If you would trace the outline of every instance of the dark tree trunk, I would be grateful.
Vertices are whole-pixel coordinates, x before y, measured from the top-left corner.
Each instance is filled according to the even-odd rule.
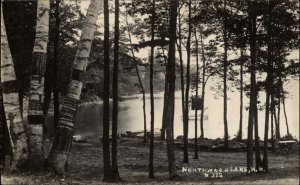
[[[243,130],[242,132],[243,126],[243,82],[244,84],[243,79],[243,67],[244,63],[243,65],[244,60],[243,57],[244,59],[243,49],[241,49],[241,53],[240,70],[240,116],[239,125],[239,129],[237,137],[238,140],[242,140]]]
[[[119,65],[119,40],[120,36],[119,25],[119,0],[115,0],[115,17],[114,48],[114,56],[113,77],[113,103],[112,124],[112,145],[111,149],[112,157],[112,172],[115,180],[120,180],[120,178],[118,168],[118,155],[117,157],[118,151],[118,137],[117,133],[118,129],[118,85]]]
[[[191,39],[192,26],[191,19],[191,0],[189,0],[188,5],[188,28],[187,47],[187,63],[186,82],[185,103],[185,116],[183,117],[184,119],[183,131],[184,141],[184,157],[183,161],[184,163],[188,163],[189,162],[188,155],[188,135],[189,117],[189,100],[190,82],[190,65],[191,45],[190,47]]]
[[[287,113],[286,113],[285,98],[283,94],[282,101],[284,114],[286,123],[287,131],[287,135],[290,135],[288,123]]]
[[[12,155],[11,143],[9,131],[7,125],[5,113],[3,104],[2,85],[1,83],[0,84],[0,143],[0,165],[3,167],[0,169],[2,173],[3,172],[9,169],[9,167],[6,162],[10,160]],[[1,82],[1,74],[0,76],[0,82]]]
[[[224,54],[223,79],[223,93],[224,95],[223,104],[224,102],[223,107],[224,113],[223,117],[224,125],[224,148],[227,149],[228,147],[228,131],[227,114],[227,67],[228,63],[227,59],[228,43],[227,26],[227,16],[225,16],[223,26],[224,47]],[[226,9],[227,2],[228,1],[224,0],[224,9]]]
[[[176,25],[178,1],[176,0],[172,0],[170,3],[170,27],[169,32],[170,38],[169,47],[168,58],[167,77],[169,88],[168,87],[169,91],[168,90],[169,95],[168,100],[166,124],[167,142],[168,167],[170,180],[172,180],[177,177],[176,170],[175,158],[174,145],[174,115],[175,83],[176,78],[175,73],[175,54],[176,32]]]
[[[200,38],[202,57],[203,64],[202,69],[202,92],[201,96],[202,104],[201,110],[200,127],[201,133],[200,138],[203,139],[204,137],[204,131],[203,127],[204,117],[204,112],[205,108],[204,104],[205,100],[205,88],[206,84],[205,80],[206,81],[205,77],[206,73],[206,59],[204,51],[204,47],[203,40],[202,31],[200,31]]]
[[[278,94],[278,105],[277,120],[277,125],[276,130],[277,128],[276,135],[277,133],[277,137],[279,140],[281,136],[280,131],[280,122],[281,106],[281,93],[279,89]],[[279,76],[279,87],[281,87],[281,76]]]
[[[166,114],[167,109],[168,97],[168,83],[166,75],[165,74],[165,79],[164,96],[164,103],[163,108],[162,123],[161,134],[160,139],[163,140],[165,139],[166,129],[166,118],[167,112]],[[166,66],[166,72],[167,70],[167,61],[164,57],[164,62]],[[165,57],[165,53],[163,48],[162,47],[163,53],[163,57],[164,55]]]
[[[110,159],[110,155],[109,136],[109,104],[110,82],[110,63],[109,52],[110,48],[109,39],[109,9],[108,0],[104,0],[104,73],[103,100],[103,158],[104,170],[103,181],[106,182],[110,181],[113,179],[112,175]]]
[[[262,167],[263,165],[264,172],[268,172],[268,135],[269,131],[270,103],[270,96],[271,90],[273,70],[272,67],[272,51],[273,47],[271,35],[271,28],[272,16],[271,18],[272,12],[272,8],[270,4],[268,6],[267,33],[267,42],[268,48],[267,68],[266,87],[266,99],[265,118],[265,123],[264,142],[264,149],[263,162]],[[271,137],[273,137],[273,126],[271,125],[272,129]],[[273,140],[272,138],[272,142],[273,144]],[[273,124],[273,120],[272,123],[270,123]]]
[[[150,144],[149,163],[149,178],[154,178],[153,161],[154,140],[154,105],[153,86],[153,72],[154,54],[154,46],[152,43],[151,47],[150,62],[150,100],[151,106],[150,117],[150,127],[151,125],[150,132]],[[155,15],[155,0],[153,0],[152,3],[152,10],[151,29],[151,41],[153,44],[154,38],[154,33]]]
[[[251,74],[250,95],[250,104],[248,122],[248,128],[247,155],[247,170],[249,171],[253,165],[253,125],[255,121],[255,117],[256,97],[256,82],[255,75],[256,55],[256,16],[254,12],[254,8],[255,9],[251,1],[248,1],[248,6],[249,6],[248,10],[249,20],[249,28],[250,36],[249,34],[250,49],[250,53],[251,63],[249,69]]]
[[[179,43],[177,43],[178,53],[179,53],[180,69],[180,75],[181,91],[181,100],[182,112],[183,124],[185,120],[185,106],[184,99],[185,101],[184,88],[184,74],[183,59],[181,46],[182,46],[181,29],[181,24],[180,13],[178,16],[178,37]]]
[[[195,34],[196,50],[196,98],[198,98],[198,91],[199,75],[199,61],[198,54],[199,50],[197,34],[197,30],[195,27]],[[197,159],[198,159],[198,149],[197,140],[198,142],[197,133],[198,129],[197,127],[197,123],[198,111],[196,107],[195,114],[195,141],[194,146],[195,144],[194,153],[194,158]]]
[[[255,155],[256,165],[256,169],[259,174],[260,170],[261,164],[260,147],[260,144],[258,132],[259,128],[258,130],[258,117],[257,100],[257,90],[254,91],[256,91],[255,100],[255,105],[254,109],[255,107],[254,114],[254,120],[255,136]],[[256,85],[256,79],[255,81],[255,87]]]

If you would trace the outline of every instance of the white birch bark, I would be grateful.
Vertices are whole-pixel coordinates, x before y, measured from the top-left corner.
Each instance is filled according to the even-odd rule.
[[[7,37],[6,30],[4,22],[2,6],[1,7],[1,81],[3,88],[3,102],[7,123],[7,127],[9,128],[9,132],[11,140],[12,153],[11,170],[14,171],[24,163],[27,158],[28,149],[27,144],[27,140],[20,110],[20,106],[16,83],[16,77],[12,58]]]
[[[72,72],[71,83],[70,81],[68,92],[62,103],[62,107],[55,137],[48,161],[56,173],[65,173],[65,168],[71,148],[74,125],[74,119],[76,114],[82,88],[83,82],[82,82],[84,73],[86,70],[87,65],[93,39],[94,39],[94,33],[96,30],[96,23],[100,10],[101,0],[91,0],[87,13],[85,21],[82,30],[81,37],[79,42]]]
[[[36,33],[33,51],[33,64],[31,76],[30,87],[30,91],[28,113],[28,124],[29,156],[29,167],[35,169],[39,169],[43,167],[44,156],[42,148],[43,140],[43,130],[44,120],[43,109],[44,87],[44,76],[46,64],[47,53],[47,49],[49,30],[49,18],[50,4],[49,0],[38,0],[37,5],[37,16]]]

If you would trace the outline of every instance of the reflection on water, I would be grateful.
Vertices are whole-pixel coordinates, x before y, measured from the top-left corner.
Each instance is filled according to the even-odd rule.
[[[138,98],[127,99],[119,103],[118,133],[122,133],[126,131],[139,131],[143,130],[143,121],[142,96],[137,94]],[[99,137],[102,135],[103,104],[90,104],[86,106],[80,106],[76,116],[75,127],[75,133],[81,133]],[[215,99],[213,93],[208,93],[206,97],[205,107],[208,107],[205,113],[206,120],[204,120],[204,127],[205,137],[210,138],[214,138],[223,137],[224,130],[223,123],[223,102],[222,98]],[[231,139],[238,130],[239,120],[239,98],[228,100],[228,129]],[[175,137],[179,135],[183,135],[182,111],[181,106],[181,96],[178,90],[175,95],[174,133]],[[287,100],[287,111],[289,119],[289,123],[290,129],[293,135],[299,136],[298,129],[299,131],[298,122],[298,112],[296,116],[293,113],[298,106],[293,106],[292,101]],[[163,92],[159,92],[154,94],[155,100],[154,102],[155,106],[155,128],[161,128],[161,124],[163,108]],[[259,134],[261,138],[263,138],[264,130],[264,111],[259,111]],[[149,94],[147,94],[146,102],[147,124],[147,129],[149,129],[150,117],[150,103]],[[248,113],[244,108],[243,127],[244,137],[246,137]],[[194,130],[195,120],[191,119],[189,122],[189,138],[194,137]],[[284,117],[282,114],[281,123],[281,132],[283,136],[286,132],[286,130]],[[198,138],[200,134],[199,117],[198,116]],[[194,116],[195,112],[191,109],[189,116]],[[247,105],[249,100],[245,97],[244,104]],[[199,115],[200,111],[198,111]]]

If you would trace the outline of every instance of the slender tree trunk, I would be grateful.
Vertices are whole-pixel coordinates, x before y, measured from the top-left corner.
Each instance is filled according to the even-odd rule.
[[[271,95],[270,94],[271,108],[270,106],[271,116],[270,114],[271,120],[271,141],[272,153],[276,152],[275,151],[275,147],[274,132],[274,126],[273,113],[272,109],[273,105],[272,106],[273,102],[271,97],[273,96]]]
[[[197,30],[195,27],[195,34],[196,50],[196,98],[198,98],[198,91],[199,75],[199,61],[198,54],[199,50],[197,34]],[[198,110],[196,107],[195,114],[195,141],[194,146],[195,144],[194,158],[197,159],[198,159],[198,147],[197,140],[198,142],[197,133],[198,130],[197,125]]]
[[[6,118],[7,126],[8,127],[10,136],[12,140],[11,144],[12,150],[12,158],[10,170],[14,171],[23,165],[28,155],[28,151],[27,138],[25,134],[25,130],[21,113],[18,94],[18,90],[15,72],[14,66],[7,38],[6,30],[4,22],[2,6],[1,4],[1,77],[3,100],[3,104]]]
[[[282,101],[284,114],[286,123],[287,131],[287,135],[290,135],[288,123],[287,113],[286,113],[285,98],[283,94]]]
[[[268,31],[267,41],[268,49],[267,68],[266,87],[266,99],[265,118],[265,123],[264,142],[264,149],[263,162],[262,167],[263,165],[264,172],[268,172],[268,136],[269,130],[270,104],[270,100],[271,88],[273,72],[272,65],[272,55],[273,45],[270,30],[271,32],[271,28],[272,16],[271,18],[272,12],[272,8],[270,4],[268,6],[267,33]],[[273,137],[273,125],[271,125],[272,129],[271,137]],[[273,124],[273,119],[272,122],[271,124]],[[273,140],[272,138],[272,142],[273,144]]]
[[[58,62],[59,46],[59,42],[60,38],[59,34],[60,30],[60,20],[59,16],[60,12],[59,10],[60,4],[60,0],[56,0],[55,7],[55,33],[54,50],[53,69],[53,93],[54,111],[54,131],[55,133],[58,124],[59,118],[59,90],[57,81],[58,79]]]
[[[188,155],[188,134],[189,116],[189,99],[190,81],[190,56],[191,54],[190,49],[192,27],[191,18],[191,0],[189,0],[188,3],[188,28],[187,47],[187,63],[186,82],[185,103],[185,112],[183,129],[184,143],[184,157],[183,161],[184,163],[188,163],[189,162]]]
[[[185,106],[184,99],[185,101],[184,88],[184,74],[183,59],[181,46],[182,46],[181,29],[181,21],[180,16],[180,12],[179,10],[178,21],[178,37],[179,43],[177,43],[178,53],[179,53],[180,69],[180,74],[181,90],[181,100],[182,112],[183,124],[185,121]]]
[[[170,181],[177,177],[176,168],[175,158],[174,145],[174,111],[175,89],[175,82],[176,78],[175,73],[175,54],[176,32],[176,25],[177,13],[178,1],[176,0],[171,0],[170,5],[170,27],[169,32],[170,38],[169,47],[168,58],[167,77],[169,88],[169,92],[167,112],[166,130],[167,136],[167,145],[168,165]]]
[[[256,165],[256,169],[259,174],[261,165],[260,146],[260,141],[258,133],[259,128],[258,127],[258,117],[257,100],[257,90],[254,91],[256,92],[255,99],[255,105],[254,109],[255,107],[254,114],[254,120],[255,136],[255,155]],[[255,81],[255,87],[256,85],[256,79]]]
[[[200,127],[201,133],[200,138],[203,139],[204,137],[204,130],[203,126],[204,120],[204,109],[205,105],[204,107],[205,97],[205,90],[206,82],[205,84],[206,78],[205,80],[206,70],[206,59],[204,49],[203,39],[202,32],[200,29],[200,39],[202,54],[202,59],[203,63],[202,70],[202,91],[201,98],[202,102],[200,123]]]
[[[254,8],[252,4],[253,2],[249,1],[249,13],[248,11],[249,17],[249,28],[250,34],[249,38],[250,46],[250,52],[251,64],[249,68],[250,68],[251,77],[250,92],[250,104],[248,122],[248,134],[247,149],[248,147],[247,154],[247,170],[250,171],[252,166],[253,166],[253,125],[255,121],[255,110],[256,104],[255,106],[256,100],[256,83],[255,74],[256,54],[256,17],[254,14]]]
[[[165,80],[164,95],[164,103],[162,119],[162,123],[161,134],[160,139],[163,140],[165,139],[166,127],[166,113],[167,109],[168,97],[168,83],[166,75],[165,76]],[[164,57],[165,55],[164,50],[162,47],[163,53]],[[164,61],[166,65],[167,63],[166,59],[165,58]],[[166,72],[167,70],[167,65],[166,67]]]
[[[155,0],[152,0],[152,10],[151,29],[151,41],[152,45],[151,45],[150,64],[150,98],[151,106],[150,117],[151,115],[150,122],[150,127],[151,125],[150,132],[150,145],[149,164],[149,178],[154,178],[153,163],[153,159],[154,141],[154,105],[153,86],[153,71],[154,53],[154,43],[153,45],[154,37],[154,32],[155,16]]]
[[[120,178],[118,168],[118,156],[117,158],[118,150],[118,137],[117,133],[118,129],[118,85],[119,65],[119,40],[120,36],[119,25],[119,0],[115,0],[115,18],[114,47],[114,56],[113,77],[113,103],[112,124],[112,146],[111,150],[112,156],[112,172],[115,179],[116,180],[120,180]]]
[[[244,63],[243,65],[244,56],[243,49],[241,49],[241,53],[240,70],[240,116],[239,125],[239,129],[237,137],[238,140],[242,140],[243,130],[242,132],[243,126],[243,82],[244,84],[243,79],[243,67]]]
[[[110,155],[109,136],[109,104],[110,82],[110,63],[109,52],[110,48],[109,39],[109,4],[108,0],[104,0],[104,72],[103,99],[103,159],[104,171],[103,180],[104,182],[108,182],[113,180],[110,159]]]
[[[131,32],[129,28],[129,25],[127,15],[127,11],[125,16],[126,20],[126,24],[128,28],[128,33],[130,45],[130,51],[131,49],[132,56],[134,60],[134,64],[140,87],[142,92],[143,106],[143,110],[144,126],[144,131],[143,142],[146,142],[147,140],[147,135],[146,124],[147,126],[146,119],[146,108],[145,91],[144,86],[142,82],[138,67],[137,62],[137,60],[135,56],[134,51],[133,45],[132,43]]]
[[[280,122],[281,106],[281,94],[279,89],[278,96],[278,105],[277,120],[277,138],[280,138],[281,137],[280,130]],[[279,87],[281,87],[281,86],[282,81],[281,83],[281,77],[279,74]]]
[[[224,115],[223,113],[224,129],[224,148],[227,149],[228,147],[228,131],[227,114],[227,67],[228,63],[227,58],[228,45],[227,30],[227,17],[226,15],[224,21],[223,26],[225,27],[223,27],[224,45],[224,56],[223,73],[223,87],[224,85],[223,94],[224,94],[223,105]],[[224,0],[224,9],[226,9],[227,2],[228,1]]]
[[[49,19],[50,5],[50,1],[46,0],[38,0],[37,5],[37,15],[36,34],[33,51],[33,59],[31,71],[30,92],[29,98],[28,115],[27,117],[28,121],[27,131],[28,129],[29,164],[30,168],[35,169],[39,169],[43,168],[44,159],[43,150],[43,134],[44,118],[43,107],[44,85],[44,77],[46,65],[47,53],[47,49],[49,34]]]
[[[72,72],[71,81],[69,85],[69,89],[67,94],[63,101],[62,106],[61,112],[55,136],[50,154],[48,158],[48,162],[51,166],[54,171],[59,174],[64,174],[66,169],[65,169],[70,152],[72,143],[72,139],[74,127],[74,120],[77,110],[81,92],[83,83],[82,80],[87,64],[93,39],[96,26],[95,26],[100,9],[100,1],[96,0],[92,0],[88,8],[87,15],[82,30],[80,41],[79,41],[76,55]],[[109,163],[110,156],[108,156],[108,161]]]

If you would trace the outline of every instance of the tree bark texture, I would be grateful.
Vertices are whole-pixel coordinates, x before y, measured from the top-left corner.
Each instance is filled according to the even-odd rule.
[[[190,0],[189,0],[188,5],[188,28],[187,47],[187,63],[186,82],[185,101],[185,113],[183,127],[184,146],[184,157],[183,161],[184,163],[188,163],[189,162],[188,155],[188,138],[189,112],[189,100],[190,82],[190,65],[191,45],[190,47],[191,39],[192,26],[191,19],[191,5],[192,1]]]
[[[170,40],[169,45],[167,75],[169,94],[168,98],[166,122],[167,147],[168,162],[169,176],[171,180],[177,177],[176,170],[175,156],[174,147],[174,111],[175,89],[175,82],[176,78],[175,73],[175,55],[176,33],[176,25],[177,13],[178,1],[176,0],[172,0],[170,3],[170,27],[169,31],[170,35]]]
[[[33,57],[31,71],[29,102],[27,120],[28,118],[28,124],[27,128],[28,132],[29,164],[30,169],[39,169],[43,168],[44,157],[42,148],[43,140],[43,136],[44,116],[43,109],[44,87],[44,80],[46,64],[47,54],[47,49],[49,34],[49,22],[50,0],[38,0],[37,5],[37,15],[36,34],[33,51]]]
[[[115,0],[115,21],[114,30],[114,56],[113,77],[113,103],[112,124],[112,145],[111,149],[112,157],[112,171],[113,175],[116,180],[120,179],[118,168],[118,155],[117,157],[118,151],[118,137],[117,133],[118,129],[118,85],[119,65],[119,40],[120,36],[119,25],[119,0]]]
[[[7,126],[12,142],[11,141],[12,153],[11,170],[14,171],[23,165],[26,160],[28,156],[28,150],[27,139],[20,109],[18,90],[15,72],[14,65],[11,54],[7,37],[6,30],[4,22],[2,6],[1,7],[1,79],[3,99],[3,104],[6,118]]]
[[[97,18],[99,14],[101,1],[96,0],[92,0],[88,8],[87,15],[85,21],[83,25],[81,36],[79,41],[76,55],[72,72],[71,81],[69,87],[68,92],[62,103],[62,107],[58,124],[52,148],[49,155],[48,160],[53,170],[57,173],[65,173],[65,168],[71,148],[72,143],[72,139],[74,127],[74,121],[77,110],[81,92],[83,83],[82,81],[87,65],[93,39],[94,39],[94,33],[96,29],[96,24]]]
[[[150,62],[150,102],[151,106],[150,115],[150,143],[149,162],[149,178],[154,178],[153,160],[154,142],[154,104],[153,85],[153,76],[154,70],[153,72],[154,54],[154,45],[151,45]],[[155,11],[155,0],[153,0],[152,3],[152,9],[151,28],[151,40],[153,44],[154,38],[154,32],[155,16],[156,18]]]

